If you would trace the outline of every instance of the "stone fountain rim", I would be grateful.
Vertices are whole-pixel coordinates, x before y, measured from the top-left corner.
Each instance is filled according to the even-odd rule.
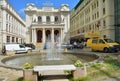
[[[19,57],[28,56],[37,55],[37,53],[34,53],[30,54],[19,54],[12,56],[5,57],[0,60],[0,66],[6,68],[19,70],[23,70],[25,68],[19,67],[14,67],[16,66],[13,67],[5,64],[4,62],[10,59],[16,58]],[[77,54],[88,55],[92,55],[96,56],[96,59],[94,61],[88,62],[86,63],[93,63],[97,62],[100,58],[100,56],[94,53],[80,52],[81,53],[75,52],[77,53],[73,52],[75,53],[71,52],[62,52],[65,54],[69,54],[67,53],[73,54]],[[38,55],[39,55],[39,54],[38,53]]]

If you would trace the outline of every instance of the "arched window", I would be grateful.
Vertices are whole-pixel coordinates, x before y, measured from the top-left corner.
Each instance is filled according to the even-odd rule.
[[[55,16],[55,22],[58,22],[58,16]]]
[[[42,17],[40,15],[38,18],[38,22],[42,22]]]
[[[50,22],[50,16],[47,16],[46,19],[47,22]]]

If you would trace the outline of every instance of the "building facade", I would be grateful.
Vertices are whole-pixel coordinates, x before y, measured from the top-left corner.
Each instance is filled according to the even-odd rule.
[[[114,0],[115,2],[115,26],[114,24],[115,28],[115,40],[118,42],[120,42],[120,0]]]
[[[115,27],[113,26],[114,24],[114,0],[80,0],[79,2],[71,12],[70,15],[70,25],[71,25],[70,29],[70,33],[71,39],[75,39],[80,40],[86,38],[96,37],[100,37],[104,38],[102,37],[110,38],[114,40],[115,40]]]
[[[7,0],[0,0],[0,49],[1,49],[3,44],[10,43],[21,43],[25,42],[26,31],[25,24],[25,23],[19,15],[14,9],[8,2]]]
[[[54,45],[57,43],[61,43],[65,41],[68,41],[69,39],[69,32],[68,32],[70,27],[70,23],[69,6],[66,4],[62,4],[60,8],[55,8],[52,6],[44,6],[40,8],[38,8],[33,4],[28,4],[25,10],[26,16],[26,21],[27,31],[26,42],[29,43],[33,43],[38,48],[43,48],[46,42],[50,42],[53,46]]]

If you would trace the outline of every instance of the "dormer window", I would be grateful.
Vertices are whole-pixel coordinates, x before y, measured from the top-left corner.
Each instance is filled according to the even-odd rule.
[[[50,16],[47,16],[46,19],[47,22],[50,22]]]
[[[38,18],[38,22],[42,22],[42,17],[40,15]]]
[[[58,22],[58,16],[55,16],[55,22]]]

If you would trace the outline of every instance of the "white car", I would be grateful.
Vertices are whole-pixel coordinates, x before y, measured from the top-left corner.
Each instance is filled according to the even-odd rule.
[[[15,51],[15,53],[26,53],[32,50],[32,48],[28,47],[26,47],[22,44],[6,44],[3,46],[4,50],[9,51]]]

